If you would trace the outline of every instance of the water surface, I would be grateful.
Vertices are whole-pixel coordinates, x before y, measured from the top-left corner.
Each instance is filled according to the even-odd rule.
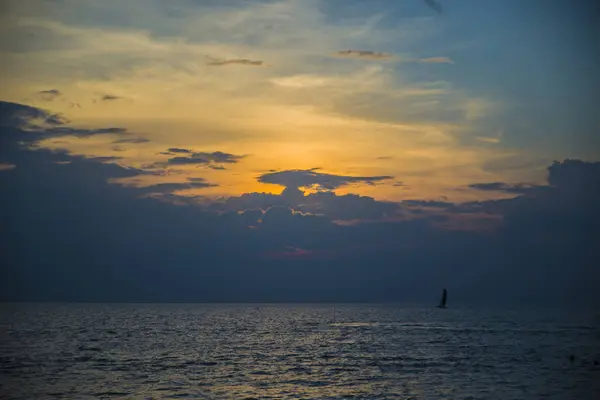
[[[600,367],[593,363],[599,360],[600,321],[597,315],[581,312],[496,309],[409,307],[398,305],[246,305],[156,304],[3,304],[0,313],[0,398],[8,399],[412,399],[594,399],[600,391]]]

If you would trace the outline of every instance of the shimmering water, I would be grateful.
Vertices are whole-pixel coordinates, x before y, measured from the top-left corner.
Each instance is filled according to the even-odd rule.
[[[301,399],[593,399],[600,391],[600,366],[594,365],[594,360],[600,361],[599,341],[600,321],[594,314],[491,309],[474,310],[456,307],[445,310],[391,305],[276,305],[36,304],[8,305],[1,305],[0,397],[4,399],[117,399]]]

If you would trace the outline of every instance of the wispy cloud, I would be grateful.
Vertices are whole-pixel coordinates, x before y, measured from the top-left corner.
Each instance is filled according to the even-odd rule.
[[[366,50],[354,50],[351,49],[339,51],[334,53],[335,56],[342,57],[354,58],[369,59],[377,59],[375,60],[389,59],[393,57],[393,55],[389,53],[381,52]]]
[[[84,138],[90,137],[96,135],[122,135],[127,133],[126,128],[116,127],[103,128],[91,129],[73,128],[71,127],[62,126],[45,130],[46,134],[50,134],[54,136],[72,136]]]
[[[130,143],[133,144],[147,143],[151,141],[150,140],[146,138],[136,137],[134,138],[124,138],[118,139],[112,142],[114,144]]]
[[[435,0],[424,0],[427,5],[432,9],[437,12],[437,13],[442,14],[443,12],[442,6]]]
[[[66,105],[70,108],[81,108],[81,105],[78,103],[67,99],[65,95],[61,90],[57,89],[40,90],[34,94],[33,101],[49,102],[53,102],[60,103]]]
[[[503,131],[501,130],[494,136],[479,136],[475,137],[476,140],[487,143],[494,144],[498,144],[500,143],[503,136]]]
[[[39,98],[44,101],[52,101],[58,97],[62,95],[62,93],[57,89],[50,89],[48,90],[44,90],[40,91],[37,93]]]
[[[122,99],[122,97],[114,95],[108,94],[104,94],[106,95],[102,95],[101,100],[104,101],[114,101]]]
[[[475,139],[479,141],[493,144],[497,144],[500,143],[501,139],[496,137],[483,137],[479,136],[475,138]]]
[[[419,61],[423,63],[443,63],[454,64],[453,60],[447,57],[431,57],[427,58],[421,58]]]
[[[208,65],[213,66],[239,65],[254,66],[263,66],[264,62],[261,60],[239,59],[229,59],[227,60],[215,60],[208,62]]]
[[[13,169],[17,167],[16,166],[15,164],[5,163],[0,163],[0,171],[8,171]]]
[[[236,155],[219,151],[210,153],[208,152],[196,152],[192,153],[189,157],[181,156],[174,157],[167,160],[167,164],[174,165],[182,165],[205,164],[209,164],[214,162],[219,163],[236,163],[245,157],[244,155]]]
[[[193,151],[189,149],[179,148],[169,148],[168,151],[168,153],[180,153],[189,154],[193,153]]]

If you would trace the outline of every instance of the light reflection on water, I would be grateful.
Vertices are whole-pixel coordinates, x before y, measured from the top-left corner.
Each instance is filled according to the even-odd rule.
[[[173,399],[178,398],[209,399],[456,399],[461,398],[484,399],[588,399],[600,390],[600,368],[593,361],[600,361],[598,320],[586,315],[498,310],[481,311],[458,309],[439,310],[430,308],[365,305],[270,305],[38,304],[2,305],[0,355],[0,398],[12,399],[75,398]],[[577,355],[574,362],[569,361],[569,354]]]

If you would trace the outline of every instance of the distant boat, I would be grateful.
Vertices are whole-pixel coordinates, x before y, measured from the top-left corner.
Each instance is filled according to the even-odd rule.
[[[447,291],[444,287],[442,295],[440,302],[440,304],[436,307],[441,308],[447,308],[446,304],[447,302]]]

